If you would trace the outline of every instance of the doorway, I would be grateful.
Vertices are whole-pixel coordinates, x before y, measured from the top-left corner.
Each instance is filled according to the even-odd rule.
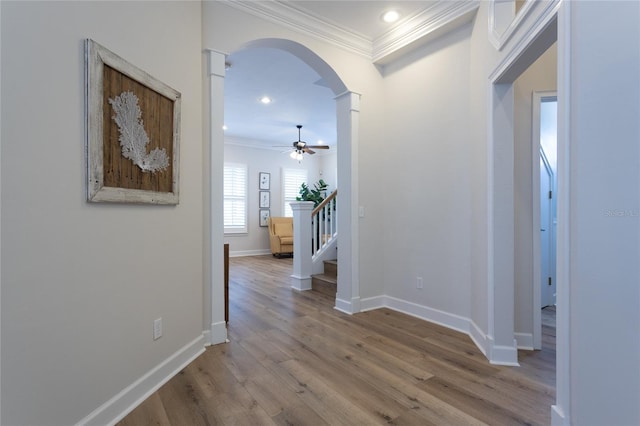
[[[534,340],[533,348],[538,350],[542,349],[542,324],[555,317],[556,291],[557,191],[557,95],[555,91],[545,91],[533,93],[532,126],[532,154],[534,175],[538,174],[539,180],[533,182],[533,233],[534,238],[533,243],[534,250],[533,263],[533,307],[534,317],[533,332]]]
[[[541,208],[540,212],[541,220],[541,270],[543,271],[541,283],[541,308],[555,305],[556,297],[556,279],[555,275],[556,267],[556,247],[557,207],[556,203],[557,173],[557,96],[540,98],[540,115],[538,120],[540,131],[539,143],[540,159],[540,173],[541,185],[540,192]]]
[[[223,131],[224,103],[225,53],[208,49],[208,58],[209,108],[210,124],[207,130],[209,141],[204,154],[209,160],[207,164],[210,190],[206,195],[205,204],[209,237],[206,247],[207,268],[206,273],[209,284],[205,296],[205,327],[209,329],[208,341],[212,344],[222,343],[227,339],[226,324],[224,320],[224,279],[222,271],[210,266],[223,259],[223,249],[224,235],[218,213],[223,211],[223,202],[222,173],[224,160],[224,135]],[[336,97],[337,139],[338,151],[337,178],[341,191],[341,197],[347,200],[358,200],[358,149],[359,134],[358,123],[360,95],[354,92],[349,91],[334,70],[316,54],[307,48],[291,40],[279,39],[260,39],[245,44],[242,48],[261,47],[272,47],[284,50],[293,54],[310,66],[322,77]],[[338,279],[338,292],[336,300],[336,309],[350,314],[360,312],[359,295],[359,254],[357,219],[357,207],[353,201],[349,203],[343,203],[337,214],[337,219],[341,226],[341,238],[345,238],[338,256],[341,273]]]

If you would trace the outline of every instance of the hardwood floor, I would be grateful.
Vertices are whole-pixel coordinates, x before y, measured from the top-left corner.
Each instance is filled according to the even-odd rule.
[[[549,425],[550,407],[555,401],[555,331],[547,314],[543,313],[548,322],[543,333],[543,350],[519,353],[520,367],[503,367],[490,365],[468,336],[388,309],[381,309],[351,316],[335,311],[332,297],[313,291],[298,293],[290,288],[291,259],[275,259],[270,256],[230,259],[230,322],[228,328],[230,343],[213,346],[121,421],[120,426],[139,425],[433,425]]]

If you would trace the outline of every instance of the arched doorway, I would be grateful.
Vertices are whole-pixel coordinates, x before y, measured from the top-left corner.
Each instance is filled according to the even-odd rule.
[[[337,74],[321,57],[300,43],[284,39],[267,38],[252,41],[245,44],[241,48],[263,47],[279,49],[289,52],[307,64],[320,75],[335,96],[336,104],[337,149],[338,153],[337,168],[337,176],[341,200],[337,214],[339,226],[340,249],[338,255],[339,270],[336,309],[349,313],[359,312],[358,229],[357,230],[358,170],[357,156],[359,101],[360,95],[349,91]],[[224,136],[223,132],[224,102],[225,53],[209,50],[208,55],[209,110],[210,124],[208,130],[208,151],[209,190],[205,196],[205,210],[208,216],[209,234],[209,249],[204,252],[209,254],[204,261],[208,263],[209,275],[208,298],[209,306],[205,306],[205,328],[210,330],[209,343],[215,344],[224,342],[227,337],[224,319],[224,288],[222,268],[216,268],[212,265],[222,265],[224,233],[221,219],[223,208],[222,174],[224,159]]]

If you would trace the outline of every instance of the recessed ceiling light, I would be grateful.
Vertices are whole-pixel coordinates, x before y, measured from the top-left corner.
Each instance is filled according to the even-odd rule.
[[[271,98],[267,97],[269,96],[265,96],[260,99],[260,102],[264,104],[268,104],[272,102]]]
[[[386,12],[382,15],[383,22],[392,23],[398,20],[400,16],[399,12],[395,10],[390,10]]]
[[[223,131],[226,131],[228,129],[226,125],[223,125],[222,127]]]

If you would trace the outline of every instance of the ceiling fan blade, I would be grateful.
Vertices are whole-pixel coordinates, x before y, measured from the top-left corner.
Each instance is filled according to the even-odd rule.
[[[308,148],[321,149],[328,149],[331,147],[327,145],[307,145]]]
[[[304,152],[313,155],[311,154],[315,154],[315,151],[312,150],[307,147],[306,147],[301,150]]]

